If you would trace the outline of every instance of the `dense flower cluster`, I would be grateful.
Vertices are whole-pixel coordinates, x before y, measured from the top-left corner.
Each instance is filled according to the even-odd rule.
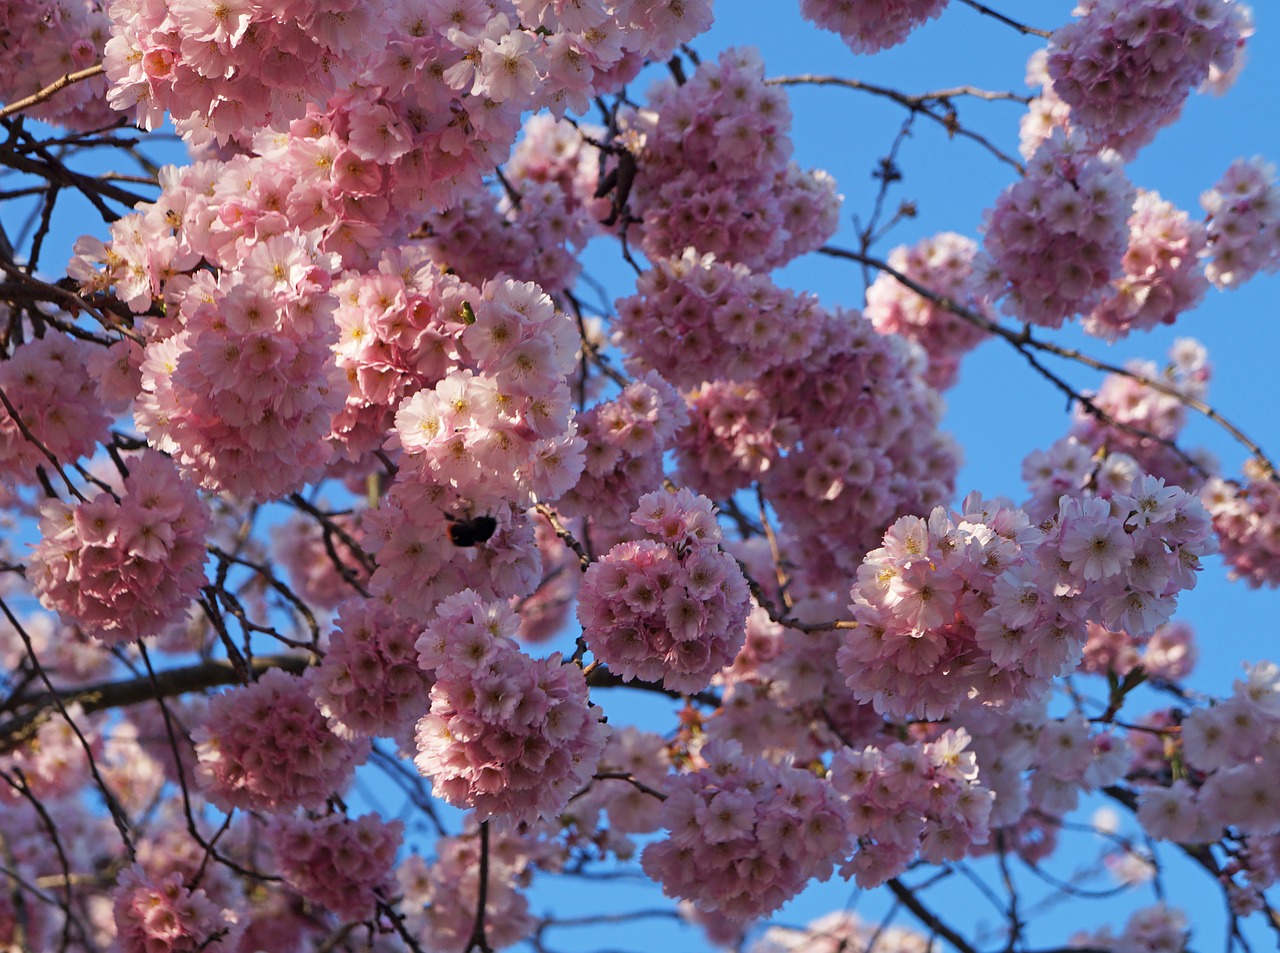
[[[428,706],[430,675],[419,667],[415,643],[422,626],[401,618],[383,601],[354,597],[340,606],[336,628],[331,634],[325,657],[318,667],[308,670],[308,688],[335,733],[348,738],[360,735],[402,738]]]
[[[1140,665],[1148,676],[1174,683],[1187,677],[1195,666],[1198,654],[1191,628],[1184,623],[1174,622],[1158,627],[1148,638],[1136,638],[1123,630],[1113,631],[1095,623],[1090,623],[1079,672],[1091,674],[1105,674],[1112,672],[1119,676],[1125,676]]]
[[[1084,478],[1093,477],[1097,461],[1089,462],[1095,453],[1105,453],[1103,466],[1111,476],[1104,477],[1104,489],[1120,473],[1135,468],[1192,491],[1198,490],[1208,474],[1218,471],[1216,462],[1203,451],[1187,453],[1172,445],[1186,424],[1187,401],[1206,401],[1211,372],[1205,349],[1195,339],[1181,338],[1170,349],[1170,363],[1161,371],[1154,362],[1132,361],[1125,366],[1131,375],[1111,374],[1091,399],[1107,421],[1078,406],[1067,443],[1077,441],[1086,456]],[[1061,492],[1077,493],[1083,485],[1069,473],[1058,473],[1051,454],[1032,453],[1023,466],[1039,505],[1037,514],[1054,507]],[[1144,384],[1138,378],[1149,380],[1167,390]]]
[[[643,221],[641,246],[650,259],[679,257],[687,246],[762,272],[769,270],[821,245],[836,230],[840,200],[833,180],[822,171],[804,172],[789,160],[793,148],[789,135],[791,115],[784,93],[764,83],[764,65],[753,49],[730,49],[715,62],[704,61],[683,86],[665,79],[648,91],[649,106],[629,116],[627,135],[639,167],[630,197],[630,210]]]
[[[857,851],[841,870],[842,875],[854,877],[861,888],[875,887],[904,872],[917,854],[932,865],[964,858],[974,846],[986,843],[993,795],[978,782],[979,768],[973,752],[965,750],[970,738],[963,729],[945,731],[935,740],[923,743],[896,742],[881,747],[842,748],[831,761],[831,785],[848,800],[847,829],[857,842]]]
[[[629,725],[611,733],[596,770],[597,777],[583,795],[574,799],[561,818],[562,823],[572,823],[580,832],[602,842],[622,858],[629,857],[635,846],[626,835],[650,833],[662,826],[662,801],[655,792],[660,792],[666,780],[671,760],[667,744],[661,736]],[[602,816],[607,814],[607,824]]]
[[[273,4],[244,0],[222,7],[189,0],[157,5],[128,0],[111,0],[108,10],[112,20],[112,38],[107,43],[104,64],[112,86],[107,98],[116,109],[132,111],[137,122],[148,130],[159,127],[167,110],[191,132],[202,126],[223,142],[248,129],[302,117],[309,97],[328,94],[352,77],[355,55],[365,51],[376,23],[358,4],[345,0],[316,11],[304,3]]]
[[[692,388],[711,378],[726,381],[750,381],[769,369],[807,357],[819,339],[826,316],[813,296],[797,294],[777,287],[767,276],[752,274],[745,266],[726,264],[710,253],[700,255],[690,246],[680,258],[660,259],[636,281],[636,294],[616,302],[615,339],[637,366],[658,370],[675,387]]]
[[[678,432],[690,422],[682,396],[658,372],[650,371],[636,376],[613,400],[603,401],[575,417],[579,436],[585,443],[583,472],[575,485],[559,500],[558,509],[565,514],[590,519],[598,549],[626,531],[630,516],[642,494],[652,491],[663,480],[663,454],[673,446]]]
[[[904,516],[886,533],[883,547],[868,554],[858,573],[851,609],[860,626],[848,632],[838,660],[855,696],[894,716],[943,717],[970,698],[997,707],[1042,695],[1051,680],[1074,667],[1080,659],[1089,620],[1144,637],[1171,617],[1178,591],[1194,586],[1200,557],[1215,550],[1207,514],[1194,497],[1153,477],[1139,476],[1119,484],[1109,498],[1062,496],[1055,515],[1037,527],[1007,502],[966,498],[963,512],[951,518],[939,507],[927,520]]]
[[[1112,342],[1136,330],[1149,330],[1161,324],[1173,324],[1177,316],[1197,306],[1209,286],[1200,261],[1205,252],[1207,237],[1205,226],[1191,220],[1187,214],[1159,197],[1157,193],[1141,190],[1135,202],[1129,220],[1129,243],[1122,259],[1123,274],[1113,281],[1111,290],[1087,317],[1083,325],[1086,332]]]
[[[465,590],[440,602],[436,616],[416,642],[421,667],[435,672],[430,711],[417,723],[415,763],[422,774],[432,779],[434,794],[459,807],[473,809],[478,820],[500,817],[515,822],[554,817],[591,778],[608,735],[600,721],[601,709],[591,704],[581,668],[563,662],[559,652],[537,661],[522,653],[513,639],[520,625],[514,612],[503,603],[483,601],[474,591]]]
[[[1204,486],[1202,499],[1213,520],[1213,526],[1219,540],[1222,556],[1229,566],[1231,579],[1243,578],[1251,587],[1280,586],[1280,489],[1271,475],[1256,461],[1250,460],[1245,463],[1244,481],[1235,482],[1212,477]]]
[[[921,345],[928,356],[927,383],[940,390],[953,386],[957,378],[960,358],[984,339],[987,334],[981,327],[909,289],[890,274],[881,273],[867,291],[865,315],[881,333],[898,333]],[[985,317],[991,317],[977,291],[973,269],[977,246],[972,240],[951,231],[922,240],[913,246],[899,246],[890,253],[888,262],[891,267],[939,297]]]
[[[846,809],[831,787],[804,769],[746,757],[734,742],[712,742],[701,751],[702,768],[669,777],[664,787],[667,798],[662,805],[662,823],[670,832],[668,838],[646,846],[640,862],[647,875],[660,882],[666,895],[692,900],[699,909],[718,912],[732,920],[747,921],[773,912],[813,879],[826,880],[848,843]]]
[[[502,171],[507,190],[500,199],[487,189],[464,194],[456,204],[427,216],[426,227],[431,255],[466,280],[478,284],[504,273],[536,283],[550,293],[571,289],[582,268],[576,256],[590,238],[601,231],[600,222],[609,215],[609,201],[593,198],[598,178],[597,153],[584,142],[584,135],[603,139],[604,131],[585,126],[578,127],[544,114],[532,116],[524,125],[523,135]]]
[[[203,950],[212,953],[230,953],[237,949],[243,927],[234,911],[220,908],[210,900],[203,889],[190,890],[184,885],[181,873],[170,873],[161,877],[152,877],[137,863],[121,872],[114,896],[114,915],[119,949],[124,953],[196,953]]]
[[[107,492],[73,506],[52,499],[41,506],[41,538],[31,554],[29,579],[44,605],[111,646],[156,634],[183,618],[186,609],[204,581],[205,536],[210,524],[207,508],[192,485],[181,480],[171,461],[156,452],[149,451],[128,460],[129,471],[119,498]]]
[[[272,668],[254,683],[232,689],[211,699],[207,719],[193,732],[199,763],[196,776],[205,794],[217,807],[277,811],[294,807],[317,808],[348,785],[356,765],[368,752],[368,742],[347,742],[327,728],[324,717],[313,703],[302,678]]]
[[[642,496],[631,521],[653,538],[618,544],[586,571],[580,589],[578,616],[592,654],[627,681],[638,678],[658,682],[672,691],[695,692],[707,687],[714,675],[731,662],[742,644],[750,597],[746,581],[736,562],[719,548],[721,533],[710,501],[683,488],[676,492],[661,490]]]
[[[1211,70],[1228,74],[1252,28],[1250,10],[1234,0],[1085,0],[1076,9],[1077,18],[1055,31],[1049,41],[1047,69],[1055,95],[1070,107],[1070,125],[1085,131],[1093,148],[1112,147],[1131,156],[1162,127],[1176,120],[1190,91],[1210,78]]]
[[[976,705],[965,705],[956,718],[971,737],[970,747],[981,768],[983,785],[995,794],[989,821],[991,831],[1001,831],[1007,850],[1015,850],[1032,864],[1051,853],[1054,847],[1053,821],[1077,807],[1080,793],[1118,782],[1129,768],[1130,754],[1123,737],[1108,731],[1096,731],[1078,712],[1061,719],[1049,719],[1044,702],[1020,704],[1002,712]]]
[[[110,419],[102,406],[86,366],[93,349],[85,343],[53,332],[14,348],[6,360],[0,362],[0,390],[17,415],[17,421],[6,406],[0,405],[0,476],[11,485],[34,483],[36,467],[49,464],[40,446],[67,464],[91,453],[98,442],[107,438]]]
[[[375,509],[363,511],[360,543],[378,562],[369,587],[374,596],[393,599],[399,614],[427,621],[440,600],[469,587],[485,599],[503,599],[528,595],[539,585],[542,562],[531,518],[526,512],[514,512],[505,504],[479,511],[444,487],[396,481]],[[494,520],[494,532],[488,539],[468,547],[455,544],[451,535],[461,521],[481,515]]]
[[[1273,272],[1280,268],[1280,186],[1275,182],[1275,167],[1256,157],[1250,160],[1237,159],[1228,169],[1223,178],[1201,196],[1201,203],[1209,216],[1206,273],[1210,281],[1219,288],[1234,288],[1259,272]]]
[[[855,54],[870,54],[903,42],[911,31],[927,21],[940,15],[949,0],[801,0],[801,12],[804,17],[822,28],[838,33]]]
[[[847,578],[857,572],[858,555],[874,547],[884,528],[903,513],[927,510],[951,496],[958,460],[955,445],[937,429],[942,409],[937,393],[923,382],[922,353],[896,335],[878,335],[869,321],[856,312],[829,311],[813,349],[803,359],[774,368],[750,384],[707,384],[690,395],[692,425],[679,438],[680,475],[689,485],[709,495],[726,496],[757,479],[792,536],[805,541],[793,555],[816,584]]]
[[[394,894],[393,870],[404,827],[400,821],[384,822],[376,815],[370,814],[353,820],[341,814],[331,814],[320,818],[304,816],[277,816],[271,820],[267,835],[277,868],[287,883],[310,901],[331,910],[343,921],[369,920],[375,915],[377,902],[387,902]]]
[[[33,0],[33,2],[6,3],[0,11],[0,34],[6,39],[4,56],[0,62],[0,102],[11,103],[33,94],[67,74],[91,67],[97,63],[109,34],[109,22],[98,0]],[[24,115],[81,132],[110,126],[116,117],[105,99],[107,80],[100,75],[65,88],[59,95],[26,110]]]
[[[481,508],[503,499],[516,500],[534,495],[543,500],[555,500],[574,484],[580,472],[580,440],[573,435],[569,390],[565,378],[573,368],[577,342],[572,323],[536,285],[505,280],[487,282],[480,295],[464,303],[466,327],[459,336],[459,346],[475,370],[451,370],[434,388],[419,390],[400,404],[388,448],[402,450],[401,478],[455,489]]]
[[[983,272],[980,288],[993,298],[1003,298],[1003,310],[1025,321],[1057,329],[1069,316],[1088,313],[1101,302],[1113,278],[1117,277],[1128,240],[1127,223],[1135,196],[1115,153],[1093,154],[1081,135],[1055,130],[1030,159],[1025,176],[1004,191],[986,217],[984,251],[989,260],[977,266]]]
[[[321,476],[332,452],[327,443],[332,417],[342,405],[343,393],[332,354],[333,334],[328,272],[318,262],[312,239],[296,232],[274,236],[255,245],[239,269],[215,277],[200,271],[186,291],[180,311],[181,331],[148,344],[135,420],[152,445],[175,456],[184,470],[206,488],[260,501],[277,497]]]

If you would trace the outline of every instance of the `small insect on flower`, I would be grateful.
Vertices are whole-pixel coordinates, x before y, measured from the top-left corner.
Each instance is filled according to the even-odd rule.
[[[494,517],[487,515],[481,515],[465,518],[461,518],[446,514],[446,519],[449,520],[448,533],[451,542],[457,547],[471,547],[488,541],[494,534],[497,528],[497,521]]]

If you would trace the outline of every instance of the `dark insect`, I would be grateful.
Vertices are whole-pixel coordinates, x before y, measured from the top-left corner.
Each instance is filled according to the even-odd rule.
[[[448,534],[451,542],[457,547],[471,547],[489,540],[494,534],[497,528],[497,521],[493,516],[482,515],[466,518],[461,518],[445,514],[449,521]]]

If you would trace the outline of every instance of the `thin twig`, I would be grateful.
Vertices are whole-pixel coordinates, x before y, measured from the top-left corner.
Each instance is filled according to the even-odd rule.
[[[0,109],[0,120],[9,117],[50,99],[60,91],[73,84],[104,73],[104,66],[100,63],[91,67],[75,72],[65,74],[60,78],[37,92],[25,98],[12,103]]]

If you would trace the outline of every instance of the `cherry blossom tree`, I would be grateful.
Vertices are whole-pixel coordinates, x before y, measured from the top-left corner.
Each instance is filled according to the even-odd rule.
[[[0,474],[0,950],[105,953],[568,950],[682,948],[833,953],[1249,950],[1280,935],[1280,666],[1254,656],[1229,686],[1192,678],[1199,655],[1224,654],[1177,613],[1201,580],[1233,579],[1232,600],[1280,586],[1280,473],[1228,407],[1210,403],[1207,347],[1179,336],[1167,353],[1140,343],[1280,267],[1280,186],[1267,159],[1241,153],[1202,183],[1200,207],[1181,208],[1146,179],[1167,127],[1242,74],[1258,23],[1242,0],[1099,0],[1004,11],[970,0],[786,0],[768,15],[805,20],[804,35],[844,43],[839,74],[776,72],[747,35],[717,46],[711,0],[279,0],[16,0],[0,10]],[[1008,356],[1006,379],[979,381],[1009,404],[1025,389],[1065,398],[1067,413],[1042,420],[1041,443],[999,463],[1022,478],[1014,494],[968,485],[946,412],[975,348]],[[1027,86],[902,88],[858,78],[864,65],[965,16]],[[853,95],[894,114],[869,183],[810,167],[794,109],[822,95],[824,122],[845,129]],[[953,140],[927,163],[979,162],[992,182],[980,225],[931,219],[912,198],[911,139],[928,127]],[[787,287],[812,262],[840,271],[845,292]],[[1193,440],[1198,419],[1245,460],[1225,466]],[[1135,342],[1146,359],[1114,360],[1107,348]],[[861,893],[883,899],[874,916],[850,910]]]

